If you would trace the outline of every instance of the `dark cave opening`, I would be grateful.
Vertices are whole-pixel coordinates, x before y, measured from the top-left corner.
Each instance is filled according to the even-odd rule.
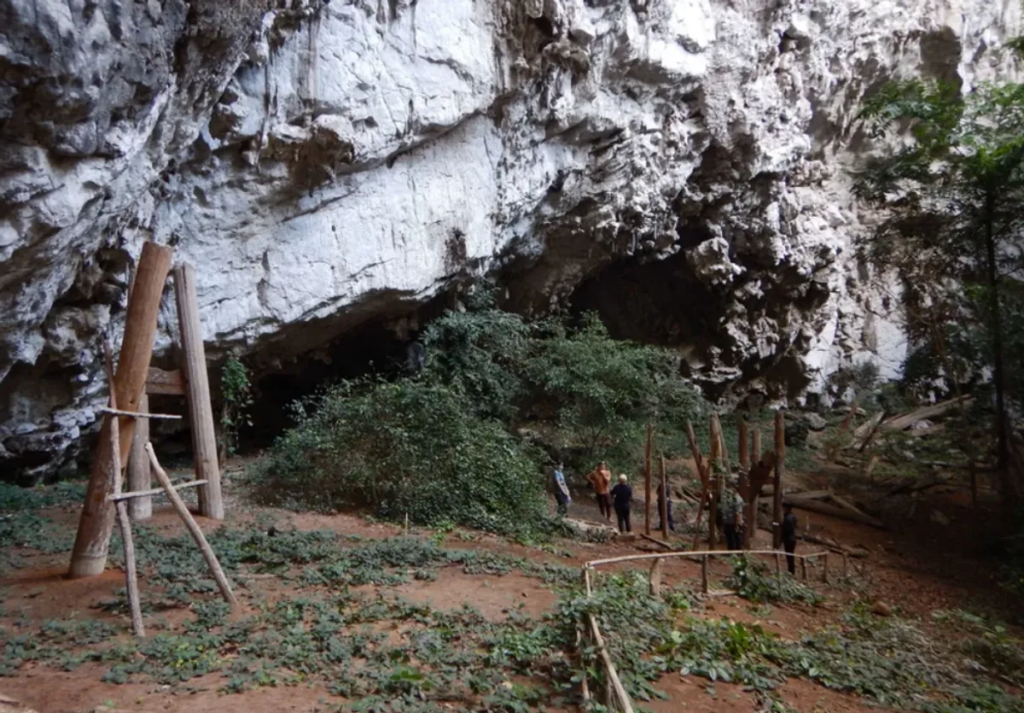
[[[686,261],[685,254],[681,252],[663,260],[646,260],[633,259],[614,262],[584,281],[571,296],[570,303],[573,312],[596,311],[614,338],[702,353],[711,346],[724,318],[721,300],[696,278]]]

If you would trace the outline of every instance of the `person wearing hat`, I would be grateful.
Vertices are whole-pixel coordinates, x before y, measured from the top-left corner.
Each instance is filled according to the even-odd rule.
[[[611,493],[617,518],[620,533],[624,533],[631,532],[630,514],[630,510],[632,498],[632,489],[625,474],[620,474],[618,484],[612,488]]]

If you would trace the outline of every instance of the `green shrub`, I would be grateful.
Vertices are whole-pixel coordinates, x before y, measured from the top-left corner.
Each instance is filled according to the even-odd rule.
[[[271,504],[327,511],[346,506],[370,506],[382,517],[400,519],[407,515],[414,524],[433,525],[447,521],[490,531],[510,532],[540,525],[545,482],[534,456],[498,423],[476,417],[466,399],[453,389],[419,380],[405,380],[394,383],[367,380],[344,383],[329,390],[322,398],[299,409],[300,423],[276,442],[268,459],[252,472],[258,500]]]

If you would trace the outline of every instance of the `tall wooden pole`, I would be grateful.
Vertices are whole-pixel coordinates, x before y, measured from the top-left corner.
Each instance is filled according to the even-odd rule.
[[[653,428],[652,424],[648,424],[647,429],[647,438],[645,468],[645,534],[650,536],[651,504],[652,459],[653,435]]]
[[[780,408],[775,415],[775,449],[776,457],[774,473],[774,487],[773,528],[773,547],[777,549],[782,546],[782,528],[781,530],[783,497],[782,490],[782,481],[784,473],[785,451],[785,418],[784,413]]]
[[[149,459],[144,449],[145,444],[150,440],[149,427],[149,419],[136,419],[136,425],[128,460],[127,469],[127,479],[128,491],[135,492],[151,490],[151,467]],[[133,521],[140,521],[150,518],[152,514],[152,497],[139,497],[129,500],[127,506],[129,515]],[[139,403],[139,411],[143,413],[149,413],[149,402],[148,395],[143,393]]]
[[[738,447],[739,466],[742,472],[748,470],[750,466],[750,461],[748,451],[748,425],[746,419],[741,419],[739,424]]]
[[[199,513],[205,516],[216,519],[223,519],[224,515],[218,459],[216,435],[198,304],[194,271],[190,264],[184,263],[177,266],[174,271],[175,290],[183,353],[183,371],[190,422],[197,480],[205,480],[209,483],[199,489]]]
[[[748,526],[745,532],[744,537],[745,544],[749,548],[757,531],[757,523],[759,515],[759,498],[757,492],[751,492],[748,507]],[[761,432],[759,427],[755,424],[752,434],[751,441],[751,457],[752,463],[756,463],[760,461],[761,455]],[[748,477],[748,488],[749,486],[749,475]]]
[[[147,241],[143,248],[128,304],[123,341],[114,382],[116,400],[121,410],[137,412],[145,387],[157,326],[158,315],[163,291],[173,254],[170,249]],[[92,468],[68,572],[69,578],[101,575],[105,567],[114,520],[115,507],[107,498],[111,495],[113,484],[110,478],[109,465],[111,461],[110,421],[111,415],[104,419],[99,441],[93,455]],[[130,450],[135,427],[135,418],[119,417],[120,447],[119,457],[122,463],[126,460]]]
[[[691,423],[687,420],[686,427],[689,444],[702,486],[695,527],[695,534],[692,549],[697,548],[700,537],[701,520],[705,503],[710,497],[710,486],[709,467],[704,461]]]
[[[665,457],[663,454],[660,459],[660,472],[661,504],[660,509],[662,538],[668,541],[669,533],[668,516],[667,512],[668,506],[668,492],[667,473]]]

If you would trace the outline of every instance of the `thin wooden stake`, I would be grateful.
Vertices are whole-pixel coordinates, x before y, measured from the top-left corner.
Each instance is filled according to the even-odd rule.
[[[701,557],[702,579],[702,592],[706,595],[709,591],[708,554]]]
[[[778,589],[779,596],[782,597],[783,595],[783,580],[782,565],[781,554],[777,553],[775,556],[776,562]]]
[[[776,456],[774,473],[773,516],[773,548],[778,549],[782,546],[782,532],[781,528],[783,495],[782,490],[782,483],[785,466],[785,418],[784,413],[780,408],[775,415],[775,452]]]
[[[143,247],[125,319],[125,330],[113,386],[118,407],[127,411],[137,411],[140,398],[144,391],[156,332],[161,298],[172,257],[170,249],[148,242]],[[93,459],[92,468],[73,549],[68,574],[70,578],[96,576],[105,570],[116,509],[107,499],[113,484],[109,476],[109,465],[111,461],[109,432],[112,417],[106,417]],[[128,456],[135,427],[135,419],[125,419],[119,423],[119,459],[122,464]]]
[[[651,497],[652,463],[653,431],[653,426],[649,423],[647,427],[647,437],[645,467],[645,534],[649,536],[651,531],[650,523],[651,517]]]
[[[134,635],[140,638],[145,637],[145,629],[141,611],[140,595],[138,590],[136,564],[133,537],[126,505],[120,503],[115,509],[123,544],[125,556],[125,567],[126,589]],[[114,495],[120,494],[122,488],[120,450],[120,438],[119,419],[111,418],[110,436],[111,472]],[[112,359],[110,345],[105,340],[104,349],[106,374],[110,388],[110,408],[117,408],[116,391],[114,387]]]
[[[194,270],[188,263],[177,265],[174,271],[175,291],[183,354],[183,371],[190,422],[197,480],[207,480],[208,484],[199,490],[199,514],[215,519],[222,520],[224,516],[220,474],[217,452],[217,442],[199,311]]]
[[[239,608],[239,604],[221,567],[214,552],[208,543],[203,533],[173,486],[165,471],[161,467],[151,444],[146,444],[145,449],[150,459],[154,475],[163,487],[173,507],[181,518],[200,549],[223,597],[235,611]]]
[[[129,419],[144,419],[167,420],[180,420],[183,418],[179,415],[159,414],[152,414],[144,412],[140,409],[140,412],[129,411],[112,408],[101,408],[98,412],[111,415],[117,415]],[[142,400],[140,396],[140,405]]]
[[[111,495],[108,499],[114,502],[125,501],[130,503],[137,500],[149,498],[155,495],[162,495],[166,491],[162,488],[143,491],[122,493]],[[207,481],[187,481],[172,484],[174,488],[179,491],[185,489],[205,485]]]
[[[668,489],[667,474],[665,457],[663,454],[660,458],[660,486],[661,502],[660,509],[662,538],[667,541],[669,537],[668,510]]]
[[[705,503],[709,501],[710,493],[710,487],[708,467],[705,463],[691,423],[687,420],[686,427],[689,444],[702,486],[702,490],[696,518],[694,542],[691,549],[696,549],[700,539],[700,529]],[[713,513],[708,515],[713,521]]]
[[[802,558],[800,562],[801,564],[801,571],[802,579],[806,582],[808,579],[806,560]]]

